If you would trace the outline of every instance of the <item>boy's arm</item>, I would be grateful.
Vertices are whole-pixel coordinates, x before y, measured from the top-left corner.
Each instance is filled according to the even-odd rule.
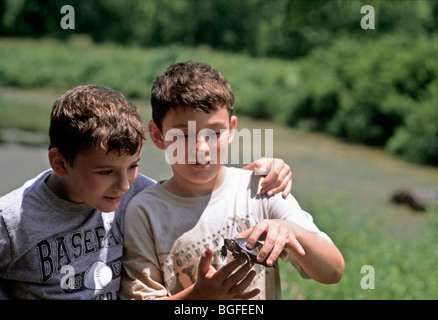
[[[259,238],[265,239],[263,246],[258,256],[258,261],[263,261],[268,257],[267,265],[272,265],[284,250],[288,254],[283,260],[291,261],[299,270],[301,274],[303,272],[316,281],[327,284],[339,282],[344,271],[345,264],[342,255],[334,244],[313,231],[306,230],[295,223],[290,221],[279,219],[265,220],[259,222],[252,228],[245,231],[237,236],[239,237],[248,237],[248,246],[252,247]]]
[[[243,167],[243,169],[256,171],[255,172],[260,175],[266,175],[266,177],[262,180],[260,194],[264,194],[266,193],[269,197],[277,193],[282,193],[283,198],[286,198],[291,191],[292,187],[292,172],[289,165],[281,159],[277,158],[261,158]]]

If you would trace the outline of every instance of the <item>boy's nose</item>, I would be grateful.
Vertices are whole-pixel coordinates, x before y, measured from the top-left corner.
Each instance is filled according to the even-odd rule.
[[[128,176],[126,175],[120,175],[116,183],[116,188],[124,192],[128,191],[130,187],[130,180]]]
[[[204,139],[199,139],[196,146],[197,154],[197,161],[201,163],[208,161],[207,159],[209,156],[210,151],[210,147],[208,143],[209,142]]]
[[[206,151],[210,149],[210,147],[208,143],[208,137],[207,139],[203,138],[199,138],[197,142],[196,147],[199,150],[206,150]]]

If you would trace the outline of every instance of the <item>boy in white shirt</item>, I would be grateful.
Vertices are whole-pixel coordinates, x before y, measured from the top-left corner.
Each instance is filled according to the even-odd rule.
[[[135,196],[127,208],[125,224],[124,270],[122,277],[121,297],[127,299],[247,299],[256,297],[260,299],[281,299],[281,292],[278,268],[271,268],[256,264],[251,271],[252,265],[238,259],[223,260],[219,255],[225,238],[248,237],[248,247],[252,247],[257,240],[266,239],[257,259],[259,263],[266,260],[267,266],[273,266],[279,256],[293,264],[303,277],[310,277],[322,283],[337,283],[345,270],[343,257],[327,235],[319,230],[308,213],[302,210],[291,194],[284,199],[278,194],[271,197],[257,193],[261,177],[248,171],[223,166],[237,123],[237,118],[233,114],[234,97],[229,84],[223,75],[211,66],[193,62],[174,64],[157,78],[152,89],[153,120],[149,124],[150,137],[158,148],[175,151],[167,156],[178,160],[172,164],[173,177],[147,189]],[[198,137],[191,150],[190,137]],[[196,122],[196,132],[192,132],[191,120]],[[177,139],[168,139],[169,135]]]

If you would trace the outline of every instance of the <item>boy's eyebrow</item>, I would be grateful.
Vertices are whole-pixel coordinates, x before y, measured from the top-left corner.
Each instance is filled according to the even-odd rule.
[[[188,124],[177,124],[173,127],[176,128],[187,128],[188,126]]]
[[[214,121],[216,122],[208,123],[208,126],[212,127],[215,126],[222,126],[226,125],[226,123],[222,121]],[[188,123],[180,123],[182,124],[177,124],[172,127],[175,128],[184,129],[189,127]]]
[[[108,164],[99,164],[101,165],[97,165],[93,168],[97,169],[110,168],[116,167],[114,165]],[[140,156],[137,160],[133,161],[131,165],[138,163],[141,159],[141,158]]]

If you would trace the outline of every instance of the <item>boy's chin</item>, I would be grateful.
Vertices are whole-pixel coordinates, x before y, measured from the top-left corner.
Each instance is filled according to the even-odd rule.
[[[95,207],[95,208],[103,212],[112,212],[116,210],[119,207],[120,201],[121,200],[105,199],[105,202],[101,204],[98,204],[100,205]]]

